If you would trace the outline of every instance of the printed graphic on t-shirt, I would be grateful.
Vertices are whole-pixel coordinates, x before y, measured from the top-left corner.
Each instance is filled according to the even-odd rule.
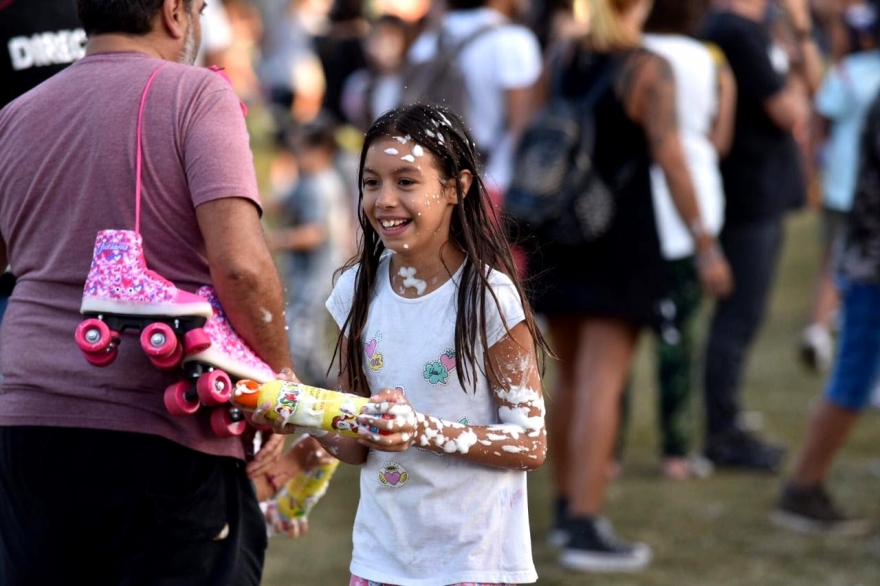
[[[386,487],[398,488],[402,486],[407,482],[408,476],[406,469],[403,466],[396,462],[391,461],[386,463],[380,470],[378,476],[379,483]]]
[[[788,55],[784,49],[775,43],[768,48],[768,56],[773,69],[781,76],[786,75],[790,69],[790,63]]]
[[[380,371],[384,366],[384,357],[382,353],[377,350],[378,344],[381,339],[381,332],[376,332],[371,340],[364,344],[364,349],[368,359],[368,366],[371,371],[376,372]]]
[[[86,34],[82,28],[68,30],[48,31],[28,35],[16,36],[9,39],[7,47],[13,71],[19,71],[36,67],[41,67],[53,65],[65,65],[73,62],[85,55]]]
[[[435,385],[441,384],[446,385],[450,376],[451,371],[455,369],[456,365],[456,357],[454,349],[446,349],[438,360],[424,364],[423,376],[430,384]]]

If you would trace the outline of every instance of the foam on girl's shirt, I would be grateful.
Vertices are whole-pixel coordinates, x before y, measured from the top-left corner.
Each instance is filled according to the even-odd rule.
[[[424,280],[415,278],[416,270],[414,267],[401,267],[397,275],[403,277],[403,287],[412,287],[416,289],[417,295],[421,295],[427,287],[427,285]]]

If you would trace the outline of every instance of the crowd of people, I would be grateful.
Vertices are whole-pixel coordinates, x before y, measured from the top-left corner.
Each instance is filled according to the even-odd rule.
[[[606,489],[622,467],[633,364],[643,333],[655,338],[662,477],[682,482],[721,467],[777,475],[789,450],[762,437],[745,420],[742,396],[749,355],[765,321],[790,213],[813,205],[821,211],[819,274],[801,337],[791,342],[806,368],[829,378],[770,516],[778,525],[798,531],[864,534],[870,525],[841,511],[825,486],[831,467],[863,410],[880,400],[880,8],[873,0],[419,0],[366,3],[353,0],[143,0],[63,0],[38,10],[24,0],[0,1],[0,41],[8,46],[0,113],[0,376],[0,581],[14,585],[60,581],[174,583],[259,584],[268,532],[259,504],[272,500],[286,479],[328,457],[361,467],[360,499],[354,525],[350,584],[510,584],[535,582],[527,501],[528,471],[548,462],[555,498],[549,543],[559,548],[559,564],[576,572],[640,571],[652,562],[651,545],[620,538],[603,513]],[[189,417],[170,416],[161,394],[176,375],[133,348],[138,334],[123,332],[105,369],[88,364],[74,342],[85,283],[106,251],[145,278],[109,273],[102,310],[185,317],[204,303],[193,293],[210,284],[235,331],[277,376],[372,398],[358,418],[359,437],[297,429],[256,410],[243,437],[214,435],[205,409]],[[594,169],[609,187],[614,207],[601,236],[579,244],[517,238],[505,229],[505,198],[519,170],[514,162],[519,142],[541,108],[554,101],[588,102],[596,119]],[[105,562],[98,569],[64,544],[85,538]],[[70,478],[67,502],[58,502],[53,478]],[[123,245],[100,240],[108,230],[130,234]],[[704,305],[711,315],[704,333],[695,319]],[[306,533],[304,521],[283,527],[292,537]],[[706,409],[701,417],[691,407],[698,392]]]

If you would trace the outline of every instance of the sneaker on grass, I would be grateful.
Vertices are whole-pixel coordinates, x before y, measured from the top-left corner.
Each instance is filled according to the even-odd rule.
[[[560,548],[566,545],[570,536],[569,525],[570,519],[568,515],[568,499],[564,497],[557,497],[554,504],[554,525],[550,530],[547,536],[547,544],[552,547],[556,548]]]
[[[796,487],[788,483],[783,489],[775,509],[770,516],[772,522],[778,526],[803,533],[847,535],[853,536],[866,534],[871,528],[867,520],[847,516],[837,509],[822,485],[803,488]]]
[[[603,517],[583,517],[569,519],[570,538],[560,557],[560,565],[568,569],[586,572],[628,572],[641,570],[649,564],[652,558],[652,551],[646,544],[625,542],[615,535],[609,522]]]

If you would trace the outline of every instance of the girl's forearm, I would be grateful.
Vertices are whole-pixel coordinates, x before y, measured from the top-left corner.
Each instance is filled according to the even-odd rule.
[[[436,452],[449,454],[477,464],[501,468],[519,470],[531,470],[540,466],[544,461],[546,454],[546,434],[544,426],[543,415],[528,419],[524,426],[507,423],[484,426],[472,426],[417,413],[417,429],[412,446]]]

